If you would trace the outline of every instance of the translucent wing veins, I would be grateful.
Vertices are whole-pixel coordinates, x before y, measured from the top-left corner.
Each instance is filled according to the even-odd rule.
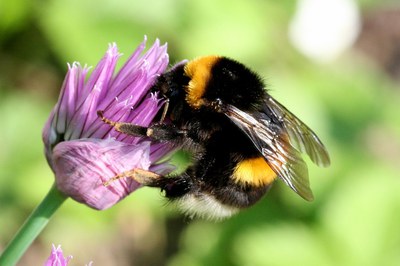
[[[282,123],[285,130],[288,134],[291,143],[303,153],[306,153],[315,164],[325,167],[330,165],[330,160],[329,155],[326,149],[322,143],[313,131],[299,119],[281,104],[271,97],[269,97],[268,101],[265,105],[265,108],[268,108],[273,114]]]
[[[224,114],[242,130],[250,139],[264,157],[271,168],[286,184],[302,197],[308,200],[312,200],[313,198],[309,183],[307,166],[301,156],[300,152],[305,153],[309,156],[311,160],[319,166],[327,166],[331,163],[326,149],[314,132],[299,119],[282,105],[271,97],[268,97],[261,111],[251,114],[244,112],[232,105],[225,105],[219,102],[219,106]]]
[[[227,105],[224,109],[225,115],[231,119],[252,141],[256,147],[264,157],[271,168],[287,185],[306,200],[312,200],[313,198],[312,192],[309,185],[307,165],[301,157],[299,152],[290,144],[286,133],[277,131],[278,128],[274,128],[275,125],[269,120],[265,116],[255,117],[231,105]]]

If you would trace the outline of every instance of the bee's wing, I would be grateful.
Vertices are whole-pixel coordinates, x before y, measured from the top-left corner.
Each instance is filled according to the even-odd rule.
[[[306,200],[313,200],[313,195],[309,185],[307,165],[301,157],[300,153],[292,146],[289,140],[289,136],[282,127],[274,122],[275,118],[271,118],[267,113],[259,113],[252,115],[242,111],[234,106],[230,105],[225,105],[222,112],[228,117],[251,139],[255,146],[264,157],[271,168],[289,187]]]
[[[330,165],[330,160],[329,155],[326,149],[320,140],[312,130],[293,114],[288,110],[281,104],[271,97],[269,97],[266,101],[264,108],[266,108],[265,112],[270,111],[273,116],[283,125],[284,130],[288,133],[290,141],[300,152],[305,153],[309,156],[312,161],[319,166],[325,167]]]

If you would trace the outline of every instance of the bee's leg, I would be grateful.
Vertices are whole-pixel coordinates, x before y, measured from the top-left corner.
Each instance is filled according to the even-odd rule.
[[[147,136],[147,127],[138,126],[133,124],[120,122],[110,120],[103,115],[103,111],[99,110],[98,112],[97,110],[97,114],[101,119],[104,123],[108,124],[113,127],[116,131],[129,135],[138,136]]]
[[[128,135],[145,137],[146,136],[156,140],[166,140],[164,141],[173,140],[178,141],[186,137],[186,131],[182,130],[179,130],[175,127],[173,125],[160,123],[151,125],[150,127],[146,127],[140,126],[134,124],[121,122],[112,121],[107,118],[103,116],[103,111],[97,111],[98,116],[102,119],[102,121],[112,126],[117,131]]]
[[[194,185],[192,179],[187,176],[185,175],[187,174],[181,174],[183,175],[168,177],[162,177],[155,179],[153,179],[151,183],[147,183],[147,185],[146,186],[159,188],[164,192],[166,197],[171,200],[181,197],[189,192],[193,189]]]
[[[165,196],[170,199],[172,199],[180,197],[187,193],[192,189],[193,183],[190,178],[184,174],[179,176],[169,177],[162,176],[152,172],[140,169],[134,169],[127,171],[123,172],[115,176],[103,183],[104,186],[108,186],[113,182],[119,179],[128,177],[133,179],[142,185],[145,186],[158,188],[165,192]]]
[[[170,199],[178,198],[192,190],[193,184],[192,179],[185,173],[176,176],[168,177],[162,176],[152,172],[140,169],[134,169],[129,171],[124,172],[112,178],[104,183],[105,186],[118,179],[124,177],[128,177],[132,178],[139,183],[144,186],[152,187],[161,189],[161,191],[165,192],[165,196]]]
[[[109,185],[113,182],[119,179],[128,177],[133,179],[139,183],[145,186],[147,186],[155,182],[155,180],[161,178],[161,176],[157,174],[150,171],[143,170],[143,169],[136,168],[134,169],[122,172],[103,183],[104,187]]]

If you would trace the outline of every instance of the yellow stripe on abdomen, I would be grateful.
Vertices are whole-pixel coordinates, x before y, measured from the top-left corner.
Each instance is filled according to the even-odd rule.
[[[263,157],[258,157],[256,158],[246,159],[238,163],[234,170],[233,177],[234,181],[238,183],[245,183],[256,186],[260,186],[267,185],[273,182],[277,176],[267,163]]]

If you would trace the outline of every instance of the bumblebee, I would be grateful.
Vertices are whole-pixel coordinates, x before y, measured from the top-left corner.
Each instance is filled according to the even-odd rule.
[[[176,203],[182,211],[190,216],[198,216],[210,219],[219,219],[231,216],[240,210],[249,207],[258,201],[267,193],[275,179],[281,179],[300,196],[309,201],[314,199],[309,183],[307,166],[300,154],[305,152],[314,163],[321,167],[331,164],[327,150],[313,131],[277,101],[269,95],[261,78],[251,70],[237,61],[222,56],[206,56],[177,65],[158,78],[152,90],[159,93],[168,101],[160,122],[146,127],[120,122],[110,121],[99,112],[102,119],[122,133],[138,136],[146,136],[158,141],[168,141],[189,151],[193,155],[192,163],[182,175],[162,176],[139,170],[123,174],[118,176],[130,176],[146,186],[160,188],[168,199]]]

